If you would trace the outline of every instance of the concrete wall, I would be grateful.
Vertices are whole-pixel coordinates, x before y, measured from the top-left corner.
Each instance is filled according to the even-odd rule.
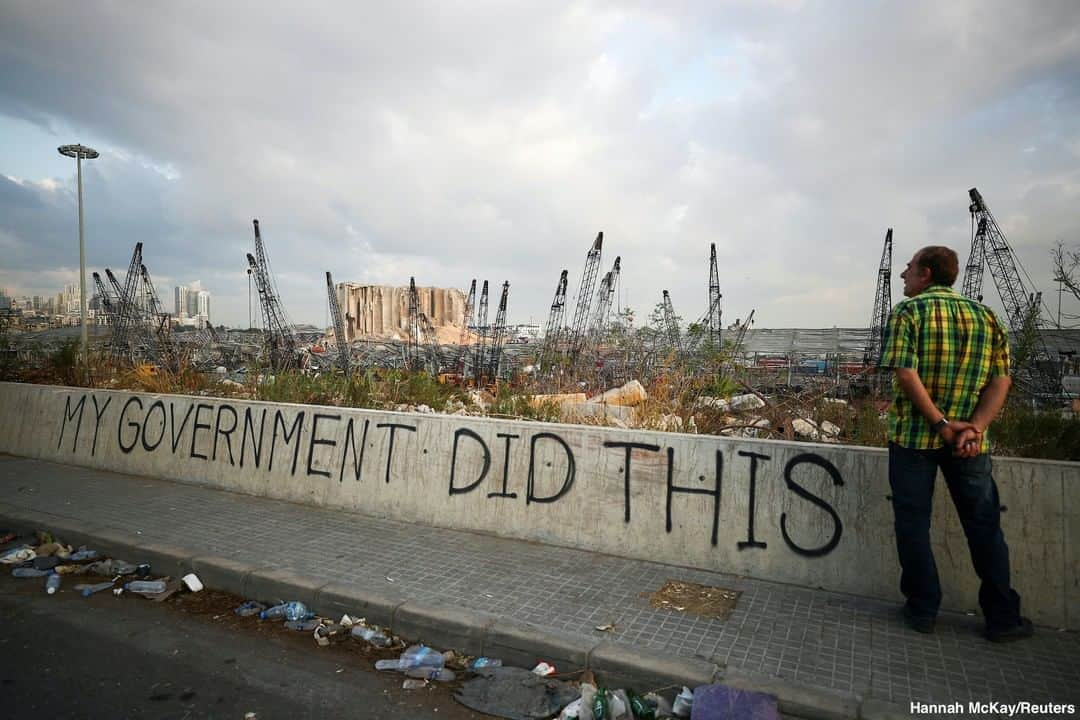
[[[423,414],[411,414],[0,383],[0,452],[206,485],[223,489],[650,560],[882,598],[899,598],[885,451],[877,449],[727,438]],[[1039,623],[1080,630],[1080,468],[1077,463],[999,459],[994,462],[1016,586],[1024,598],[1024,611]],[[977,586],[965,541],[942,482],[935,497],[934,542],[948,609],[977,610]]]

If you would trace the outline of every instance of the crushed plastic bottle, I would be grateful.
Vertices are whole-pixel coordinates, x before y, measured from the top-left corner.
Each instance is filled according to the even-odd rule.
[[[72,562],[82,562],[98,560],[100,558],[100,554],[97,550],[88,549],[84,547],[80,547],[76,552],[72,553],[68,559]]]
[[[364,640],[377,647],[386,647],[391,644],[391,640],[385,633],[378,629],[361,625],[354,625],[351,630],[351,636]]]
[[[382,659],[376,661],[375,666],[376,670],[384,671],[391,670],[401,670],[399,659]]]
[[[309,632],[320,626],[321,622],[316,619],[305,619],[303,620],[289,620],[284,623],[284,627],[291,630]]]
[[[414,678],[419,678],[431,681],[448,682],[455,680],[456,674],[450,669],[443,667],[429,667],[422,666],[410,668],[405,670],[405,675]]]
[[[482,656],[476,658],[468,665],[468,669],[473,670],[494,667],[502,667],[502,660],[497,658],[491,658]]]
[[[148,581],[144,580],[128,581],[124,586],[125,590],[138,593],[155,594],[164,592],[166,589],[166,583],[162,580]]]
[[[290,621],[294,621],[305,620],[314,617],[314,613],[310,611],[304,603],[297,601],[291,601],[268,608],[259,613],[260,619],[274,619],[283,618]]]
[[[12,570],[12,576],[18,578],[28,578],[43,577],[52,574],[51,571],[30,567],[17,567]]]
[[[444,658],[443,654],[427,646],[421,645],[410,646],[399,658],[399,669],[404,670],[417,667],[442,667],[444,663]]]
[[[402,688],[406,690],[421,689],[427,686],[427,680],[409,678],[403,681]]]
[[[687,718],[691,717],[693,701],[693,693],[689,688],[684,686],[683,689],[675,699],[672,708],[672,712],[676,717],[683,718]]]
[[[75,586],[75,588],[85,599],[96,593],[104,590],[113,588],[113,582],[101,582],[103,583],[91,584],[80,584]]]
[[[266,606],[258,602],[248,600],[233,610],[235,614],[241,617],[246,617],[259,614],[266,609]]]

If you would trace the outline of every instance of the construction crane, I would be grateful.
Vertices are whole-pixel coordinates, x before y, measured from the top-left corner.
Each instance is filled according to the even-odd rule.
[[[116,308],[98,272],[93,272],[92,276],[98,295],[101,299],[101,305],[106,317],[107,322],[110,326],[114,326],[116,321]]]
[[[747,317],[745,322],[737,325],[736,338],[733,345],[731,356],[733,359],[738,357],[741,351],[745,335],[748,328],[752,323],[756,310],[752,309]]]
[[[721,306],[722,296],[719,282],[716,246],[713,242],[710,247],[710,262],[707,322],[709,344],[714,352],[722,349],[722,310]]]
[[[407,368],[411,370],[418,369],[420,364],[419,350],[420,344],[419,307],[419,302],[414,277],[410,277],[408,300],[406,362]]]
[[[564,322],[568,271],[563,268],[558,282],[545,329],[544,342],[540,355],[540,368],[545,372],[554,364],[554,360],[558,350],[558,343],[562,334]]]
[[[106,272],[117,293],[117,321],[112,332],[112,352],[115,359],[132,361],[134,348],[130,338],[132,329],[142,322],[141,310],[136,304],[136,294],[140,281],[140,267],[142,263],[142,243],[138,242],[135,246],[123,287],[122,288],[110,270],[106,268]]]
[[[326,277],[329,307],[334,325],[335,337],[335,342],[337,350],[337,364],[347,378],[350,373],[350,361],[349,346],[345,333],[345,326],[336,291],[330,271],[326,271]]]
[[[467,296],[466,301],[459,344],[458,355],[454,365],[457,372],[464,376],[466,371],[466,359],[468,355],[468,350],[469,328],[473,321],[474,310],[476,295],[476,278],[471,281],[469,292]]]
[[[474,351],[473,369],[475,380],[478,386],[482,380],[484,364],[485,340],[488,329],[487,324],[489,300],[489,285],[487,279],[483,283],[476,324],[477,340]]]
[[[256,256],[246,255],[256,283],[264,324],[265,348],[271,368],[276,372],[292,368],[296,364],[297,341],[275,288],[259,226],[259,220],[253,220]]]
[[[586,256],[586,261],[578,291],[577,303],[570,331],[570,354],[575,361],[579,354],[585,341],[593,290],[599,270],[602,251],[603,232],[600,232]]]
[[[417,322],[420,333],[420,341],[426,356],[428,372],[433,375],[437,375],[441,368],[441,359],[439,353],[439,343],[437,334],[427,315],[420,311],[417,316]]]
[[[885,329],[891,309],[891,276],[893,240],[893,228],[888,228],[886,234],[878,272],[874,308],[870,326],[868,341],[864,356],[864,366],[875,367],[879,361],[883,347]]]
[[[170,316],[162,307],[149,273],[145,264],[140,264],[140,274],[143,294],[148,322],[144,326],[146,330],[147,348],[150,355],[159,364],[173,371],[179,371],[179,359],[171,339],[171,327]]]
[[[669,348],[674,350],[678,353],[682,352],[679,326],[675,314],[669,292],[663,289],[662,313],[664,337]]]
[[[983,267],[988,265],[1006,313],[1008,324],[1014,339],[1013,375],[1018,384],[1033,395],[1058,395],[1061,390],[1060,380],[1042,369],[1041,364],[1052,360],[1040,332],[1041,293],[1029,293],[1020,275],[1014,252],[978,190],[972,187],[969,192],[973,232],[971,251],[965,270],[963,296],[981,302]]]
[[[492,341],[488,371],[489,376],[493,379],[497,378],[500,362],[503,342],[505,338],[508,294],[510,285],[508,281],[504,281],[500,299],[492,333]]]

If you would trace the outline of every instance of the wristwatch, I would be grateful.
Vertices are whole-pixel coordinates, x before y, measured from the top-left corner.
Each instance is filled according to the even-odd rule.
[[[930,425],[931,430],[936,433],[940,435],[941,430],[949,424],[947,417],[942,417],[940,420]]]

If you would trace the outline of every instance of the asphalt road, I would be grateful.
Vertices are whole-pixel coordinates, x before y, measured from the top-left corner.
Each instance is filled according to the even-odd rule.
[[[217,611],[194,594],[160,604],[132,596],[114,597],[106,592],[84,599],[71,588],[78,580],[66,576],[62,590],[52,597],[45,593],[43,579],[12,579],[7,567],[0,567],[0,716],[8,718],[253,718],[257,720],[315,718],[410,718],[450,720],[485,717],[457,705],[446,686],[407,691],[401,689],[402,676],[375,672],[356,642],[350,640],[340,646],[319,649],[309,635],[280,630],[276,624],[240,621],[228,609]]]

